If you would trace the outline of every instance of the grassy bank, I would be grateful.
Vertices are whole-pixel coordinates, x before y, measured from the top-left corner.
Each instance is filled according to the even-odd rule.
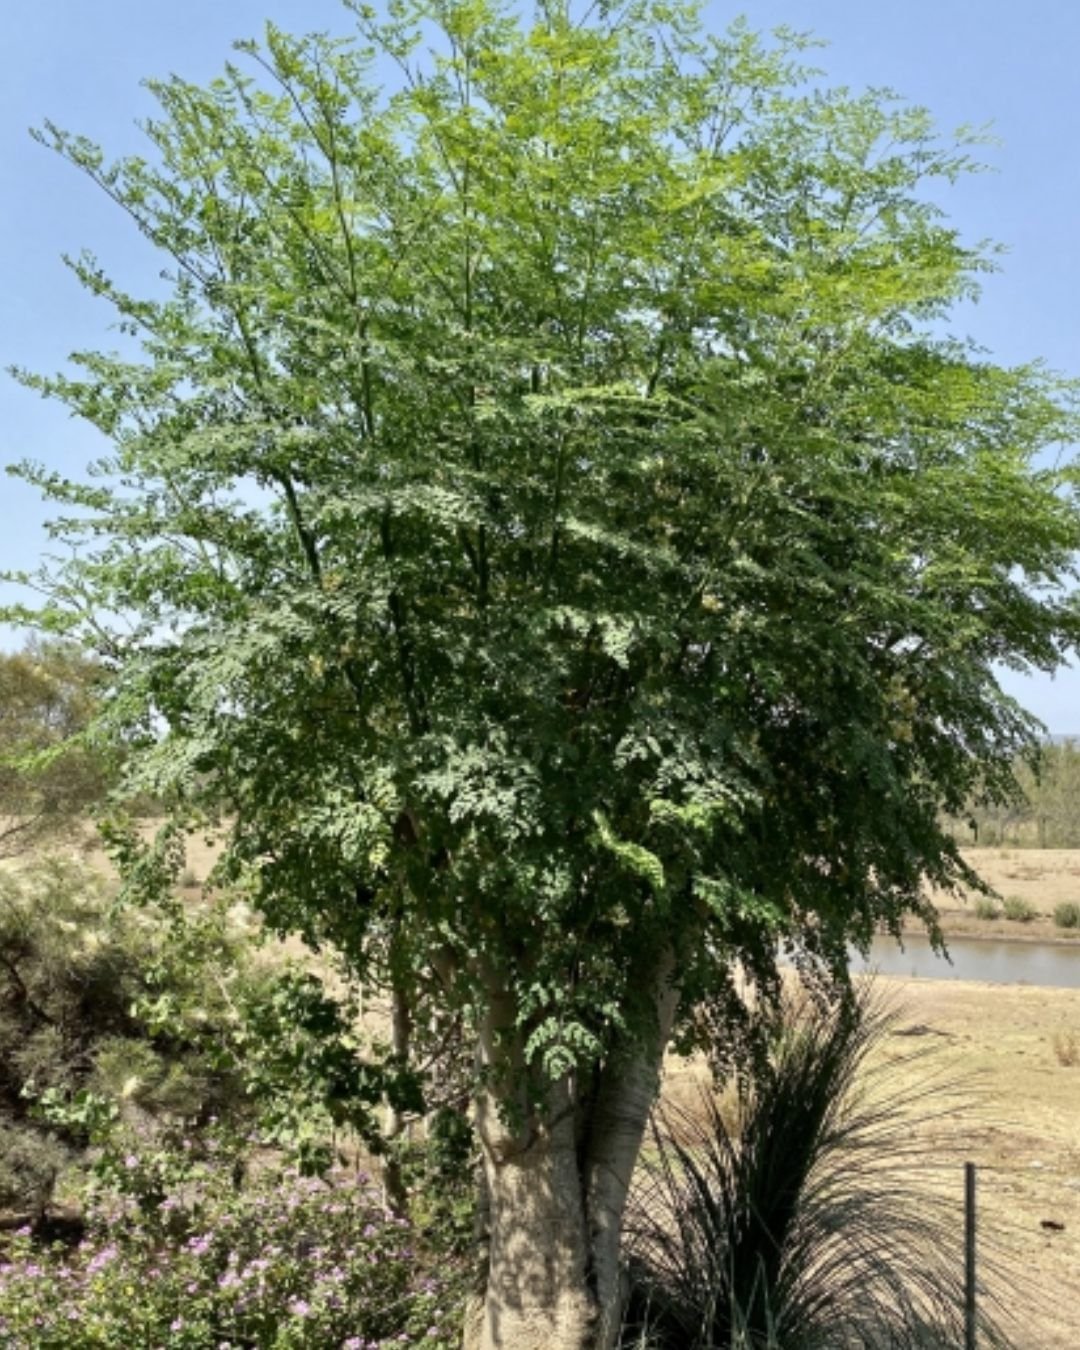
[[[1053,916],[1064,907],[1080,904],[1080,849],[987,848],[965,850],[964,857],[998,894],[998,918],[985,917],[985,900],[973,892],[962,898],[945,895],[935,895],[945,936],[980,937],[1016,941],[1080,943],[1080,927],[1062,927]],[[1008,917],[1009,911],[1026,913],[1029,917],[1022,920]],[[912,925],[911,931],[918,931],[919,925]]]

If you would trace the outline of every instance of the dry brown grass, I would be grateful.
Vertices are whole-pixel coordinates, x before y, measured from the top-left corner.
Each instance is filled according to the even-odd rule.
[[[1054,924],[1053,913],[1058,904],[1080,901],[1080,850],[1065,849],[1057,850],[983,848],[964,850],[965,859],[998,893],[1032,908],[1035,917],[1022,923],[1007,918],[1003,910],[995,919],[980,918],[975,911],[979,897],[975,892],[962,898],[945,895],[934,896],[946,936],[979,936],[1031,941],[1080,942],[1080,930],[1066,930]]]

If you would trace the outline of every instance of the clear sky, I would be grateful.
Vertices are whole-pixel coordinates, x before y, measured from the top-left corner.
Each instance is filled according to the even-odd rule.
[[[991,122],[1003,146],[987,152],[995,171],[969,180],[943,200],[954,222],[972,239],[991,237],[1009,247],[1003,273],[987,278],[981,303],[957,313],[954,331],[971,335],[1004,363],[1043,357],[1054,369],[1080,375],[1080,99],[1074,70],[1080,45],[1080,5],[1061,0],[903,0],[752,0],[730,8],[712,1],[705,12],[718,28],[742,11],[756,29],[786,24],[829,40],[818,60],[835,84],[888,86],[933,112],[943,128]],[[72,349],[111,346],[108,311],[83,293],[59,258],[89,247],[120,283],[153,285],[155,261],[119,212],[72,168],[31,141],[26,130],[46,117],[99,142],[113,155],[141,149],[137,120],[153,111],[141,78],[172,73],[203,81],[219,71],[233,38],[257,36],[268,17],[290,31],[348,31],[349,14],[332,0],[45,0],[13,7],[5,23],[4,72],[0,86],[0,364],[55,371]],[[27,456],[74,475],[103,448],[92,431],[0,375],[0,465]],[[28,487],[0,478],[0,568],[33,566],[47,546],[43,523],[48,513]],[[1069,671],[1054,679],[1007,676],[1007,686],[1056,732],[1080,732],[1080,672]]]

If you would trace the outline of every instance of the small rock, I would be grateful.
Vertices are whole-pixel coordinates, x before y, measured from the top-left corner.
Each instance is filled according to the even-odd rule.
[[[1061,1232],[1065,1230],[1065,1223],[1052,1219],[1043,1219],[1040,1226],[1044,1230],[1050,1232]]]

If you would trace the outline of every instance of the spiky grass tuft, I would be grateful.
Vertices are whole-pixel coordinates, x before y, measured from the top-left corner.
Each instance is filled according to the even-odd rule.
[[[957,1087],[926,1076],[921,1087],[902,1096],[890,1090],[897,1061],[866,1065],[869,1056],[893,1030],[897,1017],[867,983],[844,1008],[829,1007],[805,997],[785,1001],[768,1061],[740,1080],[734,1123],[706,1093],[697,1111],[664,1109],[653,1123],[653,1147],[646,1151],[628,1223],[628,1246],[633,1282],[629,1322],[648,1329],[648,1344],[683,1350],[927,1350],[964,1344],[962,1264],[957,1210],[934,1180],[924,1126],[958,1105]],[[1007,1346],[1008,1341],[985,1299],[979,1330],[979,1346]]]

